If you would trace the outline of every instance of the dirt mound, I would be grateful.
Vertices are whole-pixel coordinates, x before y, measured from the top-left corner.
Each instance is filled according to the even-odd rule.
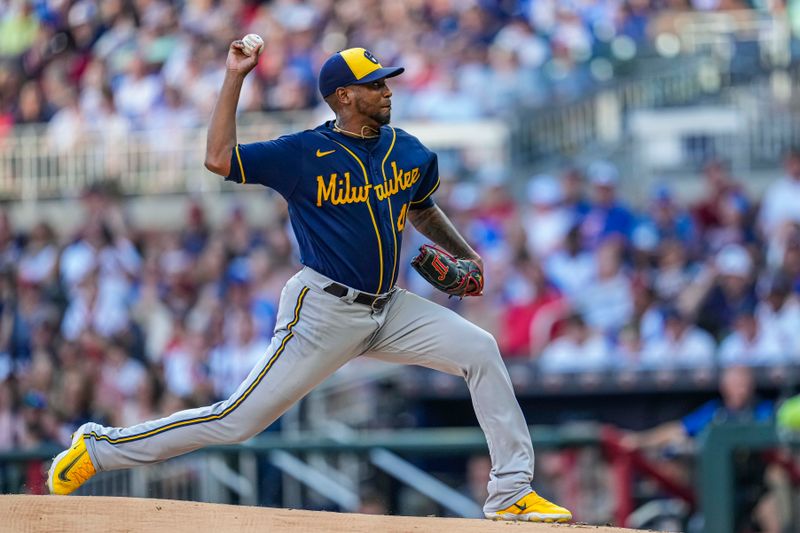
[[[555,525],[428,517],[381,516],[225,505],[167,500],[105,497],[74,497],[7,495],[0,498],[0,532],[61,532],[102,533],[137,531],[152,533],[165,532],[173,533],[186,532],[196,533],[229,531],[329,533],[421,533],[425,532],[446,533],[496,532],[509,533],[601,533],[631,531],[617,528],[573,525]]]

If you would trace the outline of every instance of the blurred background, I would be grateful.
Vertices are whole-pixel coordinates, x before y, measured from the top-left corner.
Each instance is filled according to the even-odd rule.
[[[800,531],[799,393],[800,372],[800,2],[796,0],[340,0],[26,0],[0,0],[0,492],[41,493],[49,459],[86,420],[124,426],[228,397],[269,345],[281,286],[300,267],[283,200],[265,188],[225,184],[203,168],[206,123],[223,76],[227,45],[250,31],[264,36],[265,52],[244,85],[239,110],[239,142],[249,142],[316,125],[332,116],[316,91],[316,73],[328,54],[350,46],[366,46],[386,65],[405,66],[405,75],[392,80],[394,121],[438,152],[442,185],[434,198],[481,253],[488,267],[485,296],[461,301],[445,299],[407,267],[422,238],[409,229],[399,284],[454,310],[496,335],[537,447],[536,490],[570,508],[579,522],[707,533]],[[98,475],[81,493],[162,497],[246,504],[407,515],[479,516],[491,464],[463,382],[455,376],[355,359],[257,438],[243,445],[207,450],[149,468]]]

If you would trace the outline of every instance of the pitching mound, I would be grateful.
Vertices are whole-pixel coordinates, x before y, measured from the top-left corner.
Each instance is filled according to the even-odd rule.
[[[247,531],[259,532],[348,533],[475,533],[547,533],[587,532],[599,533],[632,531],[616,528],[574,525],[556,525],[445,518],[384,516],[277,509],[200,503],[168,500],[102,497],[71,497],[8,495],[0,497],[0,532],[58,532],[105,533],[136,531],[155,533]]]

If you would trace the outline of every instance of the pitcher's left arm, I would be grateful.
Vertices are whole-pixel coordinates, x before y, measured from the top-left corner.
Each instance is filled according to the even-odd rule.
[[[474,260],[483,272],[483,263],[481,258],[461,235],[443,211],[435,203],[433,206],[420,209],[413,209],[409,210],[407,217],[418,231],[455,257]]]

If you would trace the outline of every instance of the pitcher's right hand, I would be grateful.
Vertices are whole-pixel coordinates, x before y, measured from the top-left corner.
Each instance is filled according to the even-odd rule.
[[[252,55],[248,56],[243,52],[244,46],[241,40],[236,40],[231,43],[226,61],[226,69],[230,72],[237,73],[243,76],[247,75],[257,64],[261,53],[264,47],[263,44],[258,47]]]

